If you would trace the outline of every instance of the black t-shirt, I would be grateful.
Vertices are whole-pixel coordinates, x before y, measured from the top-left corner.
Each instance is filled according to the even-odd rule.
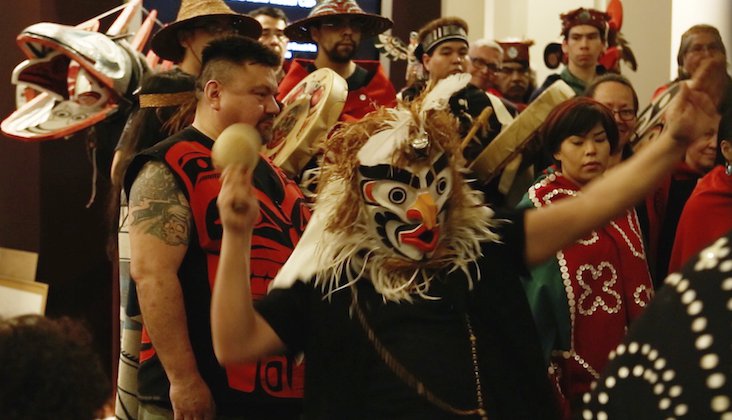
[[[524,240],[523,213],[518,213],[500,227],[501,242],[485,243],[479,263],[481,280],[473,291],[469,290],[467,277],[460,270],[440,274],[430,287],[430,294],[441,299],[431,300],[415,298],[413,302],[384,302],[368,281],[357,282],[358,303],[372,329],[388,351],[430,391],[454,407],[467,410],[477,408],[475,373],[465,316],[467,312],[478,341],[477,347],[483,393],[489,417],[519,419],[554,418],[553,404],[536,332],[526,299],[517,276],[523,270]],[[394,374],[384,362],[357,319],[350,315],[351,289],[342,289],[326,300],[320,287],[299,281],[288,289],[275,289],[263,300],[256,303],[257,309],[273,328],[291,352],[304,352],[306,357],[305,408],[306,418],[421,419],[464,418],[442,410],[423,397]]]

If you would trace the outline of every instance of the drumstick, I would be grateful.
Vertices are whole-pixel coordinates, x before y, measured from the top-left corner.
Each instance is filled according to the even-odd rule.
[[[237,123],[231,125],[222,131],[214,143],[211,156],[214,165],[217,169],[222,170],[227,166],[231,164],[243,164],[247,171],[254,168],[259,158],[259,151],[262,144],[260,134],[257,129],[250,125],[242,123]]]
[[[465,149],[465,148],[480,128],[486,124],[493,112],[492,107],[487,107],[483,109],[483,110],[475,120],[470,130],[467,135],[463,138],[461,145],[461,150]]]

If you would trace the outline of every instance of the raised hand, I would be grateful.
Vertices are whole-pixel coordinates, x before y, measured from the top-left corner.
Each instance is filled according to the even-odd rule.
[[[696,139],[705,135],[711,130],[716,130],[719,120],[718,105],[722,102],[727,80],[725,59],[721,57],[711,57],[703,61],[690,80],[681,82],[680,91],[674,98],[665,115],[667,123],[665,128],[676,141],[687,145]]]
[[[230,165],[225,168],[221,177],[222,187],[217,200],[217,204],[219,211],[223,227],[227,234],[236,235],[241,235],[251,231],[259,215],[259,209],[256,195],[252,186],[252,173],[250,169],[248,172],[244,165],[239,164],[237,165]]]

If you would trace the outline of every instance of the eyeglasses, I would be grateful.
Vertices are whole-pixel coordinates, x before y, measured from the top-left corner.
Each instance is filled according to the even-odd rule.
[[[470,59],[472,66],[481,71],[486,69],[494,73],[500,71],[500,67],[494,63],[490,63],[478,57],[470,57]]]
[[[326,18],[321,21],[321,27],[327,27],[336,30],[345,29],[343,28],[349,27],[356,30],[362,30],[365,25],[365,21],[359,18],[335,17]]]
[[[626,108],[618,110],[614,109],[610,109],[613,115],[618,115],[621,120],[624,121],[630,121],[636,118],[636,113],[635,111],[631,109]]]

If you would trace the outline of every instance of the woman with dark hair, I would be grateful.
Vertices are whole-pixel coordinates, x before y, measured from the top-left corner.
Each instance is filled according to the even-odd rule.
[[[627,327],[640,313],[650,299],[653,290],[636,215],[634,209],[629,209],[605,226],[588,232],[586,236],[557,252],[555,257],[531,270],[531,279],[524,283],[549,366],[549,374],[556,383],[566,416],[570,415],[571,407],[576,407],[582,394],[590,390],[591,383],[597,378],[607,362],[609,353],[623,338]],[[604,174],[609,164],[610,156],[618,146],[618,130],[610,110],[590,98],[578,97],[562,103],[551,112],[538,132],[544,150],[553,163],[530,189],[519,207],[547,207],[558,201],[578,195],[584,187]]]

